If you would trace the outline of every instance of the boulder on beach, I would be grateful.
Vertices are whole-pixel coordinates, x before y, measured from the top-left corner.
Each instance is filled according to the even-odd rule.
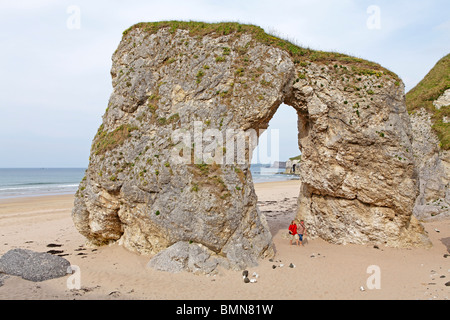
[[[35,282],[39,282],[51,279],[62,277],[66,275],[70,272],[70,262],[64,258],[47,253],[37,252],[25,249],[11,249],[0,258],[0,272],[9,275],[22,277],[23,279]]]
[[[191,272],[197,274],[208,274],[213,273],[219,263],[219,258],[214,256],[214,254],[206,248],[198,244],[180,241],[167,249],[154,256],[147,265],[148,268],[174,273],[185,271]]]

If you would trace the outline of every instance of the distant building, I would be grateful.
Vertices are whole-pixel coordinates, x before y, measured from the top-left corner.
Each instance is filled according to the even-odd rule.
[[[287,174],[295,174],[299,175],[300,174],[300,170],[301,154],[300,156],[294,157],[289,159],[286,163],[286,168],[284,173]]]

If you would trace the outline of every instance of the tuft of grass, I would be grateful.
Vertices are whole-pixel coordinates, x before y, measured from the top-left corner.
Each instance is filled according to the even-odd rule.
[[[110,132],[104,131],[103,123],[99,128],[93,142],[92,147],[92,151],[97,155],[103,154],[107,151],[111,150],[123,144],[127,139],[131,137],[131,132],[138,129],[137,127],[126,124],[127,125],[122,125]]]
[[[196,82],[198,84],[200,83],[204,75],[204,72],[201,70],[199,70],[196,76],[197,79]]]
[[[295,160],[301,160],[301,155],[296,156],[291,158],[288,159],[292,161]]]
[[[168,118],[168,123],[172,123],[176,122],[180,120],[180,117],[178,113],[176,113],[172,115]]]
[[[226,58],[222,56],[217,56],[215,59],[216,62],[222,62],[226,61]]]
[[[198,184],[196,184],[194,183],[191,189],[192,192],[198,192],[199,188]]]

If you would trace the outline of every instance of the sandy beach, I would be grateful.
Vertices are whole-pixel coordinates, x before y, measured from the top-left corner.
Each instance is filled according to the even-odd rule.
[[[402,249],[355,245],[341,246],[327,243],[320,239],[310,240],[302,247],[289,244],[284,236],[290,221],[294,218],[299,186],[299,180],[255,184],[260,210],[266,215],[273,237],[276,250],[274,261],[261,260],[259,266],[247,269],[251,276],[255,271],[259,276],[256,283],[244,283],[240,271],[221,270],[216,276],[202,276],[186,273],[170,274],[145,268],[151,256],[141,256],[130,252],[117,244],[97,248],[85,247],[85,238],[76,231],[71,218],[73,195],[5,199],[0,201],[0,256],[14,248],[22,248],[43,252],[55,250],[80,269],[81,289],[68,289],[67,282],[69,276],[38,283],[27,281],[18,277],[1,275],[0,299],[110,299],[235,300],[372,299],[450,299],[450,287],[445,285],[450,279],[450,257],[446,257],[450,247],[450,219],[423,223],[433,244],[431,249]],[[367,281],[373,273],[367,271],[369,266],[379,266],[379,288],[368,288]],[[296,267],[290,268],[291,263]]]

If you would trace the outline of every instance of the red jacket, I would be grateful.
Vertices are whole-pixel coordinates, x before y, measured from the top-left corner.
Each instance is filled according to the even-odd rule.
[[[297,233],[297,225],[295,224],[291,224],[289,227],[289,232],[290,230],[292,235],[296,235]]]

